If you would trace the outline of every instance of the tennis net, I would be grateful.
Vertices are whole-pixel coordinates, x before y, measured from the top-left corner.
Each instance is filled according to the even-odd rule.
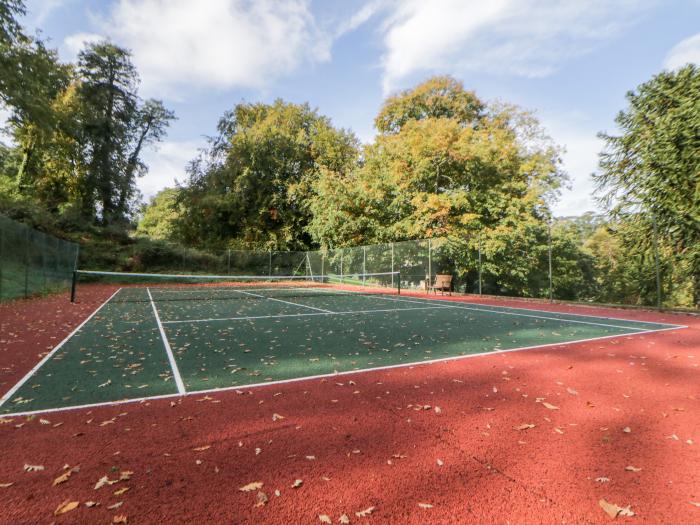
[[[119,291],[113,296],[112,302],[189,301],[203,301],[244,299],[248,300],[291,297],[321,296],[331,294],[400,294],[401,281],[399,272],[343,275],[328,274],[321,276],[235,276],[143,273],[96,271],[79,270],[74,272],[71,301],[89,301],[91,297],[104,295],[98,292],[106,285]]]

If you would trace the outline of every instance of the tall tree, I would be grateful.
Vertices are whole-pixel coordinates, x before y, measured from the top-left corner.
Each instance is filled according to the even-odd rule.
[[[240,104],[223,116],[218,125],[219,135],[211,139],[209,147],[189,168],[189,180],[179,199],[186,209],[179,222],[187,242],[213,247],[236,246],[249,248],[303,249],[309,247],[312,241],[306,229],[312,215],[308,205],[313,183],[323,168],[338,170],[357,159],[357,140],[351,133],[334,128],[328,118],[322,116],[305,104],[297,105],[278,100],[271,104]]]
[[[653,236],[654,222],[661,238],[688,262],[694,289],[694,304],[700,304],[700,69],[693,64],[675,71],[664,71],[627,94],[628,107],[617,115],[616,122],[620,129],[620,135],[600,134],[606,143],[604,151],[600,154],[600,170],[595,176],[600,199],[616,219],[633,221],[646,226],[639,229],[638,242],[647,243]],[[647,220],[639,221],[645,215]]]
[[[83,131],[87,148],[87,175],[82,188],[82,209],[88,214],[93,215],[97,204],[102,224],[123,220],[128,217],[135,190],[135,178],[146,170],[140,159],[144,145],[162,140],[169,122],[174,118],[173,113],[165,109],[160,101],[150,100],[140,107],[137,93],[138,75],[128,51],[108,42],[100,42],[89,46],[78,55],[78,69],[80,77],[80,94],[83,110]]]

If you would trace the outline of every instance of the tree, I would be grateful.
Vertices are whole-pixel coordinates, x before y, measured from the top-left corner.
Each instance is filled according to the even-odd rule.
[[[138,77],[129,52],[108,42],[100,42],[89,46],[78,55],[78,68],[80,79],[80,94],[83,110],[82,120],[84,129],[87,175],[81,190],[82,208],[87,215],[94,216],[97,203],[102,224],[123,220],[128,217],[135,192],[135,177],[145,172],[145,167],[139,159],[144,146],[162,139],[169,123],[174,117],[173,113],[165,109],[160,101],[151,100],[140,106],[137,93]]]
[[[686,261],[690,272],[687,278],[693,281],[693,304],[700,305],[700,69],[693,64],[675,71],[664,71],[627,94],[628,107],[617,115],[616,122],[620,129],[620,135],[599,134],[605,141],[605,149],[600,155],[600,170],[595,176],[600,199],[617,220],[634,222],[645,227],[637,229],[640,243],[652,238],[655,222],[661,239]],[[641,222],[645,216],[649,219]]]
[[[500,105],[488,106],[454,80],[440,77],[389,99],[380,112],[376,123],[380,132],[373,144],[365,148],[362,161],[350,170],[322,170],[311,201],[313,216],[309,229],[315,240],[324,246],[333,247],[443,236],[469,239],[472,250],[476,250],[481,236],[483,253],[488,258],[485,267],[498,288],[520,294],[541,294],[542,278],[534,278],[528,267],[539,264],[542,239],[546,250],[548,208],[547,201],[565,179],[559,168],[559,149],[545,136],[534,117],[512,106]]]
[[[142,207],[142,215],[137,228],[137,233],[159,240],[174,240],[176,237],[176,227],[177,221],[182,211],[181,207],[177,202],[180,189],[174,188],[166,188],[162,190],[151,199],[149,204]]]
[[[220,119],[218,127],[219,135],[210,139],[209,146],[189,167],[189,180],[178,201],[185,207],[179,225],[187,242],[213,248],[234,247],[248,248],[305,249],[313,243],[306,229],[310,220],[309,197],[314,183],[322,169],[342,170],[345,165],[355,161],[357,153],[357,140],[351,133],[333,128],[329,119],[320,115],[306,104],[296,105],[277,100],[272,104],[239,104]]]

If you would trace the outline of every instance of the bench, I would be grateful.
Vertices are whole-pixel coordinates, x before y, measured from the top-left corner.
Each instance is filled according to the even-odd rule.
[[[433,283],[429,285],[429,289],[436,293],[438,290],[442,292],[443,296],[446,291],[451,295],[452,289],[452,275],[444,274],[437,274]]]

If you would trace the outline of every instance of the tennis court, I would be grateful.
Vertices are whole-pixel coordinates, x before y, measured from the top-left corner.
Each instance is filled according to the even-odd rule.
[[[345,283],[260,278],[244,282],[208,283],[115,287],[114,293],[0,400],[0,414],[22,414],[252,386],[445,360],[494,352],[513,351],[550,345],[675,329],[676,325],[475,304],[433,296],[399,293],[394,287],[363,287]]]

